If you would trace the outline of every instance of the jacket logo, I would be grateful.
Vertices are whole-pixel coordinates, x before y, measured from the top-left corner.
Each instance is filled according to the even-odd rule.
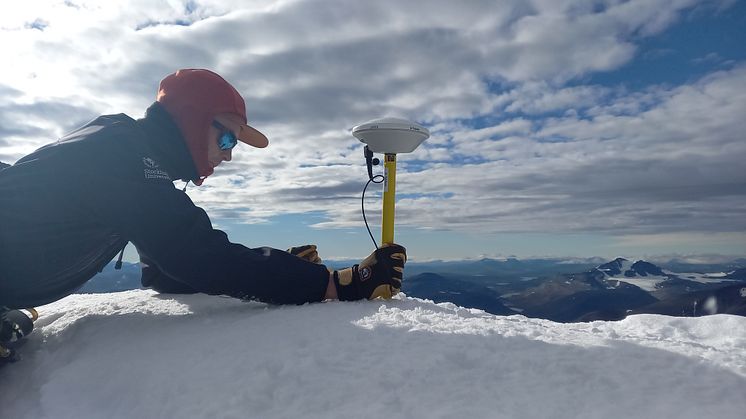
[[[146,179],[154,179],[171,180],[169,174],[159,168],[159,164],[153,159],[149,157],[143,157],[142,161],[145,167],[144,171],[144,175]]]
[[[145,166],[152,169],[157,168],[159,167],[158,163],[153,159],[149,157],[143,157],[143,159],[142,159]]]
[[[367,281],[367,280],[371,277],[372,271],[370,267],[365,266],[361,269],[360,270],[360,278],[361,282]]]

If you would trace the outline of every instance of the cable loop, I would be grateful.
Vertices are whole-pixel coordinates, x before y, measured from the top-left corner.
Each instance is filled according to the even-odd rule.
[[[381,184],[386,178],[382,175],[375,175],[369,179],[364,188],[362,194],[361,203],[362,213],[366,228],[373,242],[376,249],[380,249],[379,248],[376,241],[373,236],[369,227],[365,213],[364,203],[365,193],[370,183]]]

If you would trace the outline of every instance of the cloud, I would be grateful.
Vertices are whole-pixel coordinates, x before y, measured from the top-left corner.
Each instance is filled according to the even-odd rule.
[[[32,151],[45,143],[54,141],[66,132],[71,130],[94,118],[96,114],[85,107],[70,103],[43,100],[27,103],[22,100],[22,92],[7,86],[0,85],[0,161],[9,162],[15,162],[19,157]]]
[[[578,111],[590,108],[604,102],[607,97],[612,93],[610,89],[599,86],[576,86],[560,88],[555,88],[542,82],[526,83],[515,89],[502,95],[510,103],[503,111],[510,113],[521,113],[531,115],[536,115],[554,112]]]
[[[726,8],[729,2],[684,0],[578,1],[557,2],[550,0],[454,3],[447,1],[407,2],[282,1],[272,2],[50,2],[47,6],[19,7],[0,18],[2,55],[17,58],[1,70],[6,87],[0,87],[0,160],[11,161],[98,114],[124,112],[138,118],[154,98],[158,80],[179,67],[205,67],[217,70],[246,96],[250,122],[269,136],[271,146],[265,150],[242,148],[200,188],[189,189],[196,202],[223,217],[236,217],[245,222],[263,222],[276,215],[312,212],[326,217],[317,228],[359,226],[359,194],[366,178],[360,143],[350,135],[349,128],[374,117],[392,115],[418,120],[431,128],[432,138],[412,154],[400,158],[398,223],[415,227],[483,232],[522,231],[581,231],[665,233],[685,229],[716,231],[744,230],[743,159],[744,66],[738,65],[684,86],[653,86],[639,92],[583,83],[587,75],[619,68],[637,57],[639,42],[672,26],[683,14],[702,5]],[[377,191],[371,187],[370,205],[377,205]]]
[[[489,163],[466,166],[454,164],[432,168],[427,175],[416,174],[422,184],[435,184],[433,190],[458,191],[452,199],[487,209],[466,210],[475,213],[453,219],[435,216],[437,212],[448,213],[448,203],[437,201],[431,226],[459,223],[480,229],[546,231],[570,230],[601,231],[674,231],[685,229],[704,231],[743,231],[746,199],[746,171],[740,163],[746,154],[741,132],[746,128],[740,114],[746,107],[746,68],[741,67],[732,71],[716,73],[693,85],[658,91],[657,105],[634,107],[645,110],[633,115],[618,115],[615,101],[606,105],[609,113],[597,109],[591,116],[548,118],[530,133],[494,139],[456,141],[455,152],[473,156],[479,148]],[[432,204],[424,200],[416,206],[420,210]],[[465,214],[454,205],[450,205],[453,214]]]
[[[464,165],[458,157],[444,163],[434,164],[424,171],[399,175],[400,190],[434,195],[401,200],[396,208],[401,223],[431,228],[447,228],[477,232],[535,231],[596,232],[619,234],[654,234],[680,231],[719,232],[746,230],[746,171],[741,163],[746,152],[741,133],[746,128],[740,114],[746,107],[746,68],[740,67],[731,71],[715,73],[694,84],[671,89],[656,89],[652,100],[648,95],[637,96],[645,105],[629,106],[630,96],[617,98],[629,109],[638,109],[637,113],[619,114],[617,101],[613,99],[588,115],[555,117],[532,123],[517,119],[479,130],[453,130],[451,153],[464,159],[478,155],[487,162]],[[353,212],[347,219],[344,213],[331,211],[337,226],[349,226],[359,222]]]

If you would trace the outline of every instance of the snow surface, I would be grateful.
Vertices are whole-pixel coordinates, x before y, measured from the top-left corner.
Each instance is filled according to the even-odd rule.
[[[23,361],[0,368],[0,418],[429,418],[742,418],[746,407],[746,318],[723,314],[693,319],[640,314],[618,322],[563,324],[520,316],[495,316],[482,311],[405,297],[389,301],[343,303],[331,302],[299,306],[270,307],[260,303],[204,295],[168,296],[141,290],[110,294],[75,295],[39,309],[42,317],[22,350]]]
[[[725,278],[726,273],[713,273],[709,274],[693,273],[676,273],[664,270],[663,272],[668,276],[658,276],[654,275],[627,277],[623,275],[611,276],[607,275],[607,280],[614,280],[624,282],[638,287],[649,292],[657,291],[657,285],[673,277],[677,277],[685,280],[707,284],[710,283],[737,282],[736,280]]]
[[[704,283],[711,283],[734,282],[738,281],[724,277],[728,274],[724,273],[672,273],[670,274],[675,275],[682,279],[695,282]],[[664,271],[665,274],[670,272]]]
[[[668,279],[668,277],[662,276],[649,275],[644,277],[643,276],[627,277],[621,275],[619,276],[609,276],[605,279],[610,280],[615,280],[620,282],[624,282],[638,287],[645,291],[652,292],[657,290],[656,285]]]

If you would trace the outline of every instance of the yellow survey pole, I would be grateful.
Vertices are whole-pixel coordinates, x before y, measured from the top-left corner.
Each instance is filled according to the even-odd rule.
[[[382,227],[382,244],[390,244],[394,243],[394,229],[395,207],[396,173],[396,154],[386,153],[384,163],[384,179],[383,202]]]

